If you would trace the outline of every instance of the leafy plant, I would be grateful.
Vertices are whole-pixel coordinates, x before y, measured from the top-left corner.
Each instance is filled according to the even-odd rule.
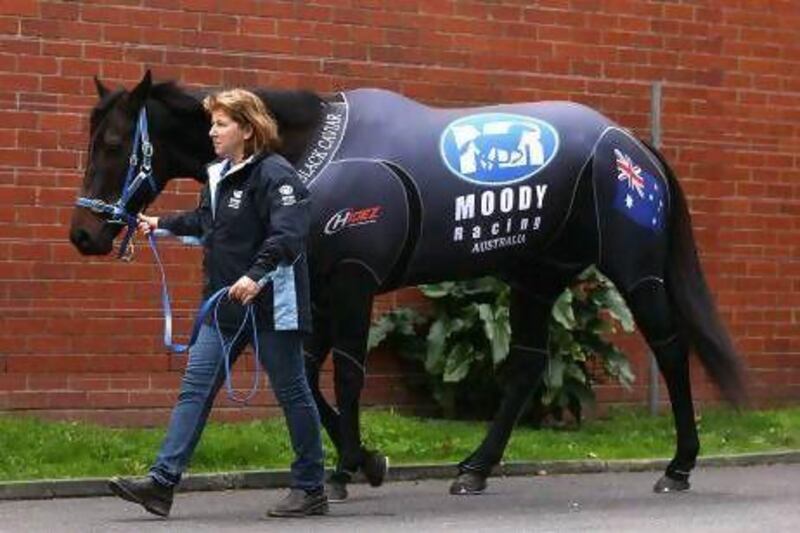
[[[489,416],[495,410],[501,394],[493,372],[508,356],[510,343],[509,304],[510,291],[507,285],[493,278],[481,278],[462,282],[450,282],[420,286],[420,290],[431,302],[432,312],[426,317],[409,308],[397,308],[378,318],[370,333],[370,349],[386,340],[402,354],[422,362],[429,376],[434,398],[442,405],[446,416]],[[568,409],[578,421],[584,406],[595,401],[592,385],[600,372],[628,387],[634,380],[627,358],[606,336],[621,329],[630,333],[634,328],[632,317],[613,284],[591,267],[579,276],[575,284],[562,294],[553,306],[549,342],[550,356],[541,391],[537,394],[533,409],[535,418],[541,418],[550,411],[559,419],[563,410]],[[427,331],[424,343],[419,332]]]
[[[603,375],[615,380],[628,389],[635,379],[626,355],[608,339],[608,335],[622,330],[629,333],[635,331],[634,322],[629,310],[611,282],[591,267],[578,276],[576,283],[562,293],[554,305],[549,330],[549,364],[544,376],[543,405],[556,407],[556,411],[568,408],[578,420],[583,406],[596,400],[591,384]]]

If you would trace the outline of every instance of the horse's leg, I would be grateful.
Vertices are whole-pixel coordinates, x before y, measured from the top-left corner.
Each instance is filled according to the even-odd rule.
[[[688,350],[692,344],[706,367],[716,371],[717,382],[734,389],[741,386],[736,370],[736,357],[725,331],[716,317],[716,309],[699,264],[686,200],[674,175],[660,155],[648,150],[621,130],[609,130],[596,147],[592,167],[600,247],[597,262],[599,267],[615,284],[626,300],[639,328],[654,354],[668,390],[676,429],[677,444],[675,456],[654,488],[658,492],[689,489],[688,479],[699,451],[699,443],[694,416],[689,370]],[[652,215],[653,228],[636,220],[634,206],[642,207],[642,201],[619,180],[620,154],[630,157],[645,178],[646,197],[655,205],[668,206],[668,210],[656,209]],[[623,193],[629,194],[625,204],[616,203]]]
[[[307,379],[319,412],[322,424],[336,448],[337,455],[341,455],[341,440],[339,430],[339,414],[329,403],[322,393],[320,386],[320,372],[323,365],[331,348],[331,326],[330,319],[321,303],[315,301],[312,307],[313,333],[306,339],[304,344],[305,366]]]
[[[566,282],[553,284],[547,291],[531,293],[512,288],[510,308],[510,317],[512,332],[510,353],[501,370],[503,378],[503,400],[490,428],[480,446],[459,464],[459,475],[450,488],[450,494],[480,494],[486,487],[486,480],[492,469],[501,459],[515,424],[523,408],[532,395],[540,381],[547,362],[548,324],[553,303],[565,286]]]
[[[363,448],[361,440],[359,410],[360,395],[364,384],[367,341],[371,320],[373,298],[377,287],[372,275],[358,264],[345,264],[330,277],[331,307],[333,312],[331,319],[332,350],[335,392],[339,415],[338,435],[340,453],[336,471],[329,482],[329,497],[339,500],[347,498],[346,484],[350,482],[354,473],[360,468],[371,485],[376,486],[382,484],[388,464],[385,457],[375,452],[369,452]]]
[[[626,294],[626,301],[655,356],[669,393],[676,430],[677,444],[676,452],[665,473],[654,486],[655,492],[666,492],[686,490],[690,487],[688,480],[699,452],[699,443],[693,405],[689,370],[688,343],[677,327],[671,303],[662,281],[654,278],[647,278]]]

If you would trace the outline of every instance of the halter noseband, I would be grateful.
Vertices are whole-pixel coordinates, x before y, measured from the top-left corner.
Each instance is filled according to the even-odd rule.
[[[128,210],[127,205],[143,184],[147,181],[152,192],[157,194],[158,188],[152,173],[152,166],[153,146],[149,139],[149,135],[146,109],[143,105],[139,113],[133,140],[132,152],[130,157],[128,170],[120,197],[115,203],[111,204],[98,198],[79,197],[76,201],[76,206],[86,208],[97,214],[109,215],[105,222],[112,224],[118,224],[127,226],[127,231],[120,246],[118,258],[128,257],[126,253],[132,237],[135,233],[138,222],[137,217],[138,213],[133,213]],[[142,158],[140,165],[138,158],[140,146]]]

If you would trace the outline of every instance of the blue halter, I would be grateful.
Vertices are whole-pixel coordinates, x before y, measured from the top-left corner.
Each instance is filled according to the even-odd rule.
[[[107,215],[106,223],[126,225],[127,230],[119,249],[118,258],[130,257],[126,253],[137,226],[137,213],[133,213],[128,210],[127,205],[144,183],[148,183],[152,193],[158,193],[158,187],[153,175],[152,166],[153,146],[149,139],[149,133],[146,109],[143,105],[139,113],[133,140],[132,152],[129,161],[129,165],[120,198],[112,204],[98,198],[79,197],[76,201],[77,206],[86,208],[96,213]],[[141,164],[138,157],[141,146]]]

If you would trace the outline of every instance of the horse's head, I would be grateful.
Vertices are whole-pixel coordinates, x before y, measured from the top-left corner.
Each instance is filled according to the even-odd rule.
[[[203,162],[210,160],[213,155],[207,135],[207,121],[200,102],[169,83],[153,85],[149,70],[133,90],[109,90],[95,77],[99,101],[91,112],[89,145],[84,178],[71,222],[70,240],[82,255],[104,255],[111,252],[114,239],[126,225],[156,197],[169,179],[177,176],[200,177]]]

